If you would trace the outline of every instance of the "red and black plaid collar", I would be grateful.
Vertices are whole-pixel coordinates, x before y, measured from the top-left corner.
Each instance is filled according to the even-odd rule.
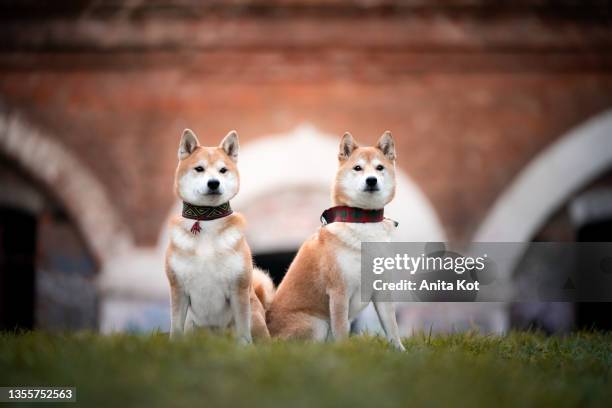
[[[384,209],[371,210],[345,206],[337,206],[325,210],[321,216],[321,222],[325,225],[336,222],[359,223],[376,223],[381,222],[385,219],[384,214]]]

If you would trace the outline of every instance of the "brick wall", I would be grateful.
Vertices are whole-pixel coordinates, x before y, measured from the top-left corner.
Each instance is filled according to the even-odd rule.
[[[328,133],[339,135],[346,129],[368,144],[389,128],[397,138],[400,167],[417,182],[434,206],[450,238],[469,238],[499,193],[531,158],[570,128],[612,106],[611,8],[609,2],[523,1],[500,5],[485,1],[329,1],[253,1],[213,2],[202,8],[189,1],[113,2],[73,1],[59,8],[37,2],[3,2],[0,50],[0,97],[9,110],[52,137],[83,163],[100,184],[138,245],[153,246],[173,201],[172,184],[176,146],[182,128],[193,127],[206,143],[215,143],[231,128],[238,129],[244,145],[266,134],[288,131],[306,121]]]

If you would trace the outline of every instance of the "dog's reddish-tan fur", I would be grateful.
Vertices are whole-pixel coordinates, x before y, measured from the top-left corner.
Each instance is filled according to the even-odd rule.
[[[277,290],[272,304],[267,314],[268,327],[272,336],[287,339],[312,339],[314,334],[311,320],[312,316],[328,321],[336,322],[342,327],[331,327],[331,331],[341,336],[348,332],[347,321],[332,314],[346,314],[346,287],[336,257],[338,250],[345,246],[344,242],[323,226],[317,233],[304,243],[290,266],[286,275]],[[394,163],[383,154],[380,149],[373,147],[356,147],[347,158],[340,154],[338,177],[341,177],[343,172],[351,170],[357,160],[365,158],[368,162],[375,157],[384,164],[394,177]],[[337,181],[331,195],[334,205],[348,205],[347,199]]]
[[[270,338],[269,332],[265,320],[265,306],[270,303],[274,288],[265,280],[269,278],[261,271],[253,269],[251,251],[243,235],[233,247],[234,253],[239,254],[244,258],[244,270],[236,285],[240,301],[248,299],[251,311],[251,333],[254,338]],[[196,146],[190,156],[180,161],[176,171],[175,184],[175,190],[179,196],[178,189],[178,180],[186,172],[190,171],[201,159],[206,158],[209,163],[213,163],[222,160],[230,171],[236,171],[236,165],[221,147],[208,147]],[[173,312],[179,303],[178,298],[182,290],[176,275],[168,261],[174,253],[190,256],[195,256],[195,249],[191,251],[180,248],[170,242],[166,254],[166,274],[169,281]],[[223,223],[218,232],[219,237],[226,231],[233,228],[244,234],[246,223],[242,214],[234,213],[222,219]],[[183,220],[182,216],[177,216],[170,220],[170,229],[177,228],[182,228],[181,224]],[[245,307],[245,303],[240,305],[241,309]]]

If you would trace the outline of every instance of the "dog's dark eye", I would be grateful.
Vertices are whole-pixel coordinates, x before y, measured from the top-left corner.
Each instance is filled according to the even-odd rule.
[[[361,171],[362,169],[362,167],[358,165],[354,167],[353,170],[356,171]]]
[[[227,168],[224,167],[222,168],[218,171],[222,174],[228,173],[226,172],[228,171]]]
[[[382,171],[386,168],[382,165],[378,165],[376,168],[377,171]]]
[[[194,170],[197,172],[203,172],[204,170],[205,169],[201,166],[197,166],[199,167],[195,167]]]

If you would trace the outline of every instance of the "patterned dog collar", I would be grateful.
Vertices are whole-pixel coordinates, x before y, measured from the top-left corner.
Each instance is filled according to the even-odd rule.
[[[213,220],[225,217],[231,215],[233,212],[229,202],[223,204],[219,206],[212,207],[208,206],[197,206],[183,201],[183,207],[182,216],[185,218],[192,219],[200,221],[206,221]]]
[[[376,223],[381,222],[385,219],[384,214],[384,209],[371,210],[345,206],[337,206],[325,210],[321,216],[321,222],[325,225],[336,222],[359,223]]]
[[[233,212],[229,202],[223,204],[215,207],[205,206],[197,206],[183,201],[183,206],[182,217],[189,219],[196,220],[191,229],[191,231],[195,236],[201,231],[201,227],[198,221],[208,221],[230,216]]]

